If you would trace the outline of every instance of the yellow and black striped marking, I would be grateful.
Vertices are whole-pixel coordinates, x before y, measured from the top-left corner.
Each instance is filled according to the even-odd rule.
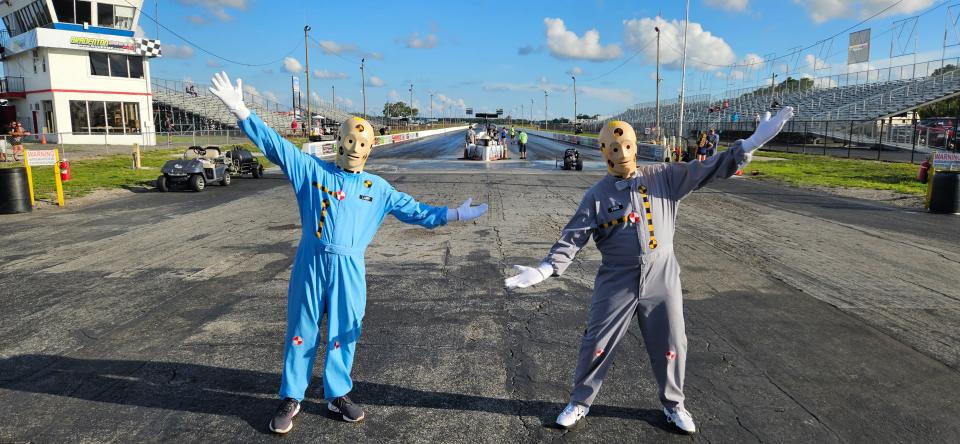
[[[367,188],[371,188],[373,184],[372,181],[368,180],[365,180],[364,182],[364,186]]]
[[[600,229],[604,229],[621,224],[626,224],[629,220],[629,215],[624,216],[599,225],[598,228]]]
[[[322,202],[322,207],[318,222],[318,228],[316,234],[318,238],[320,238],[323,230],[325,218],[327,214],[327,208],[329,205],[329,200],[325,199]]]
[[[644,208],[647,226],[649,233],[650,240],[648,245],[650,249],[654,249],[657,247],[657,243],[654,232],[653,218],[651,210],[651,206],[648,194],[647,193],[647,188],[643,185],[639,185],[638,190],[641,194]]]
[[[323,185],[316,182],[312,182],[314,183],[312,184],[325,193],[339,200],[343,200],[339,195],[340,192],[334,191],[327,188]]]

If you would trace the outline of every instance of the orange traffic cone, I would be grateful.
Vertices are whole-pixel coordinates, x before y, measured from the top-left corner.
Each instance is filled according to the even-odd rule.
[[[739,169],[735,172],[735,176],[741,176],[743,175],[743,171]]]
[[[46,139],[45,134],[41,133],[40,138],[40,143],[43,144],[47,144],[47,143]]]

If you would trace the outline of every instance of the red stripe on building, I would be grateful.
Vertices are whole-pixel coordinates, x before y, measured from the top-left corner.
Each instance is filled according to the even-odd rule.
[[[52,92],[71,93],[79,93],[102,94],[133,95],[152,96],[152,93],[128,92],[105,91],[91,90],[83,90],[61,89],[48,89],[44,90],[25,91],[23,94],[32,94]]]

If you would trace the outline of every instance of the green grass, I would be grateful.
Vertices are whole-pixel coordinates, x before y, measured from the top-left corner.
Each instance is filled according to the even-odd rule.
[[[745,173],[756,171],[760,172],[759,178],[777,180],[796,186],[820,186],[887,190],[899,193],[923,196],[927,186],[916,181],[918,166],[905,163],[885,162],[855,159],[844,159],[819,155],[771,152],[762,152],[755,155],[787,159],[782,161],[755,161],[746,167]]]
[[[141,166],[146,169],[136,170],[131,169],[131,157],[127,155],[113,155],[89,159],[70,161],[72,180],[62,183],[66,199],[81,197],[99,189],[128,189],[154,186],[154,182],[160,174],[160,168],[166,161],[178,158],[183,154],[183,149],[166,149],[142,152]],[[36,199],[55,199],[54,167],[32,167]],[[9,162],[0,164],[0,168],[21,167],[22,163]],[[251,144],[238,145],[254,152],[260,151]],[[265,158],[259,157],[260,162],[267,168],[273,165]],[[226,150],[234,145],[222,147]]]

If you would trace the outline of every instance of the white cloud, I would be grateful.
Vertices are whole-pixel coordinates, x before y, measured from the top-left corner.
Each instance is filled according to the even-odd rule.
[[[396,90],[391,89],[388,94],[388,98],[392,101],[394,102],[401,101],[402,99],[399,94]]]
[[[336,99],[336,104],[344,108],[345,108],[349,109],[353,107],[353,102],[351,99],[340,96],[336,96],[335,101]]]
[[[231,20],[234,18],[227,13],[227,8],[242,10],[246,10],[248,7],[248,0],[177,0],[184,5],[193,5],[205,7],[207,9],[218,18],[225,21]]]
[[[661,31],[661,47],[660,60],[663,65],[673,69],[680,69],[683,42],[684,22],[677,20],[667,21],[660,17],[624,20],[625,43],[631,49],[642,52],[649,63],[656,63],[656,45],[649,44],[657,38],[653,27],[659,27]],[[687,66],[702,70],[712,70],[733,64],[736,58],[732,48],[722,39],[703,29],[701,24],[690,21],[687,37]]]
[[[162,49],[164,57],[180,59],[185,59],[192,58],[194,54],[191,46],[186,45],[182,45],[164,44]]]
[[[749,8],[748,0],[704,0],[707,5],[723,9],[730,11],[745,11]]]
[[[523,56],[528,55],[539,52],[544,48],[541,46],[534,47],[533,45],[526,45],[517,49],[517,54]]]
[[[631,91],[624,89],[600,88],[587,86],[577,87],[577,93],[603,101],[608,102],[632,104],[633,96]]]
[[[251,95],[258,96],[260,95],[256,87],[255,87],[251,84],[244,83],[243,86],[243,93]]]
[[[265,91],[262,95],[264,98],[268,100],[273,102],[278,103],[280,102],[279,98],[276,93],[275,93],[271,91]]]
[[[364,51],[354,44],[350,43],[340,43],[328,40],[322,40],[317,43],[323,53],[332,55],[353,54],[363,57],[381,61],[383,58],[382,54],[378,52],[368,52]]]
[[[372,76],[367,79],[367,86],[376,87],[380,87],[384,86],[385,82],[380,78],[376,76]]]
[[[543,18],[546,29],[547,46],[554,57],[570,59],[580,59],[594,61],[604,61],[618,58],[622,53],[620,46],[615,44],[604,46],[600,45],[600,33],[595,29],[588,30],[582,37],[578,37],[574,32],[567,30],[561,18]]]
[[[314,77],[321,79],[329,79],[333,80],[344,79],[350,78],[348,74],[344,72],[336,72],[325,70],[318,69],[313,71]]]
[[[569,70],[565,73],[575,76],[581,75],[583,72],[582,68],[578,66],[574,66]]]
[[[218,61],[214,59],[207,59],[205,63],[207,67],[214,68],[220,68],[224,66]]]
[[[207,23],[207,21],[203,16],[197,15],[190,15],[185,17],[186,21],[187,21],[192,24],[197,25],[202,25]]]
[[[895,3],[891,0],[793,0],[794,3],[799,5],[806,9],[811,19],[816,23],[820,23],[834,19],[846,18],[865,19]],[[903,0],[882,15],[909,14],[928,7],[935,3],[935,0]]]
[[[738,64],[742,65],[743,69],[752,71],[761,69],[764,65],[764,58],[758,54],[752,53],[748,53]]]
[[[829,69],[830,65],[824,60],[816,57],[812,54],[807,54],[804,58],[806,64],[805,68],[811,71],[816,70],[818,71],[822,69]]]
[[[285,71],[292,74],[297,74],[303,72],[304,68],[302,64],[295,58],[289,56],[284,58],[282,63]]]
[[[437,46],[438,40],[435,33],[428,33],[425,37],[420,37],[420,33],[415,31],[407,38],[407,42],[406,44],[408,48],[427,49],[433,48]]]

